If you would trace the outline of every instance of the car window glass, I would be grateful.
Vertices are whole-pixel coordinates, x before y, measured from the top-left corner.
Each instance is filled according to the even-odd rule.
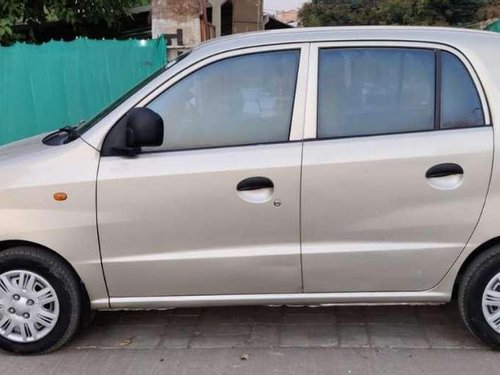
[[[341,49],[324,49],[320,51],[318,95],[318,138],[355,136],[429,130],[434,129],[435,97],[435,56],[433,51],[427,50],[396,48],[359,48]]]
[[[95,116],[91,119],[82,123],[78,126],[76,130],[79,135],[82,135],[97,124],[104,118],[133,95],[167,70],[167,67],[162,67],[157,71],[147,78],[128,91],[124,94],[118,99]]]
[[[480,126],[485,124],[483,111],[479,95],[474,83],[470,75],[461,61],[455,56],[447,52],[442,52],[442,80],[441,103],[441,128],[456,128]]]
[[[300,50],[259,53],[235,57],[219,61],[198,70],[177,83],[150,103],[148,107],[159,114],[163,119],[165,128],[163,145],[155,150],[175,150],[288,141],[289,136],[299,61]]]

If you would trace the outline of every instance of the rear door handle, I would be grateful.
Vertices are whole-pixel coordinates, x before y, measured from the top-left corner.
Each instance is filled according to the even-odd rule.
[[[252,177],[242,180],[237,186],[237,190],[241,192],[265,189],[270,189],[274,188],[274,186],[273,181],[266,177]]]
[[[426,178],[430,179],[431,178],[437,178],[449,176],[454,175],[464,175],[464,170],[460,165],[453,163],[444,163],[436,165],[429,169],[426,173]]]

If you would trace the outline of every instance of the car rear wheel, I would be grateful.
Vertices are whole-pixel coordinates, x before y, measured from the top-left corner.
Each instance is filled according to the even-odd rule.
[[[79,326],[81,314],[81,299],[79,282],[73,271],[58,257],[46,250],[28,247],[17,247],[0,252],[0,348],[17,353],[44,353],[52,351],[64,345],[74,334]]]
[[[459,294],[459,306],[462,317],[467,327],[475,336],[494,349],[500,349],[500,246],[495,246],[478,256],[468,267],[464,274],[460,285]]]

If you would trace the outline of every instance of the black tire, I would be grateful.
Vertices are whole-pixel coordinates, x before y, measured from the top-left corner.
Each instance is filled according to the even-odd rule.
[[[500,246],[494,246],[481,254],[468,266],[461,280],[459,288],[458,299],[459,307],[462,318],[472,334],[495,350],[500,350],[500,334],[495,331],[488,323],[483,313],[482,306],[482,300],[485,289],[491,279],[500,272]]]
[[[27,246],[20,246],[0,252],[0,275],[6,272],[16,270],[25,270],[33,272],[41,276],[48,281],[56,293],[59,301],[59,316],[55,325],[46,336],[37,341],[26,343],[17,342],[0,335],[0,348],[11,352],[24,354],[47,353],[58,349],[71,339],[80,325],[82,310],[80,283],[74,272],[57,256],[46,250]]]

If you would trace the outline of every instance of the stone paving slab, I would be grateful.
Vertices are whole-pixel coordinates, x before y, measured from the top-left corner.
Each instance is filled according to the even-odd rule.
[[[1,372],[10,375],[45,374],[93,374],[147,375],[152,374],[215,374],[219,375],[230,374],[360,374],[365,375],[461,374],[488,375],[500,373],[500,353],[491,351],[475,339],[465,328],[460,318],[455,304],[441,306],[333,307],[237,307],[194,309],[178,309],[158,311],[123,311],[99,312],[90,327],[84,330],[65,348],[45,356],[18,356],[0,353]]]
[[[104,349],[100,350],[90,349],[83,350],[67,349],[49,355],[28,357],[5,355],[1,357],[2,373],[13,375],[89,375],[107,375],[111,374],[128,375],[153,375],[166,374],[197,375],[220,375],[233,374],[256,375],[293,375],[297,374],[318,375],[344,374],[353,375],[419,375],[428,374],[451,375],[463,374],[484,375],[498,374],[500,366],[500,353],[483,350],[402,349],[344,348],[226,348],[180,349],[124,350]]]
[[[314,307],[228,307],[197,309],[177,309],[158,311],[123,311],[99,312],[90,327],[76,337],[69,346],[74,349],[111,348],[118,349],[170,349],[215,348],[363,348],[486,349],[464,327],[455,304],[439,306]]]

